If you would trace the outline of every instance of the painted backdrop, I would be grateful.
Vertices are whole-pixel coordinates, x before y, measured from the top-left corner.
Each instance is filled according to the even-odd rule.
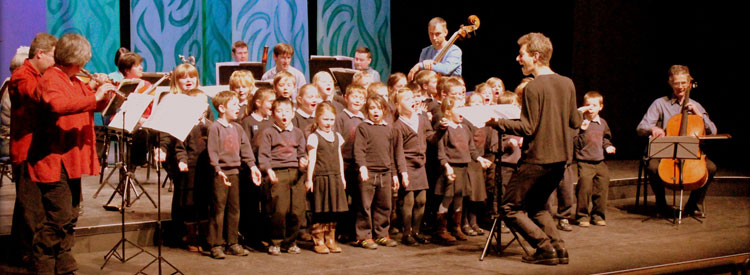
[[[386,81],[391,69],[391,58],[392,52],[391,45],[390,0],[373,0],[369,1],[351,0],[317,0],[317,55],[334,55],[353,56],[357,47],[366,46],[370,49],[373,56],[371,67],[378,71],[383,79],[380,81]]]

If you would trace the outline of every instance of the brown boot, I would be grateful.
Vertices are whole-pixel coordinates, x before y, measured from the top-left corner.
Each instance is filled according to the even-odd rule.
[[[454,223],[455,221],[455,226],[452,231],[453,235],[457,240],[464,241],[468,240],[467,236],[462,232],[460,227],[462,215],[462,211],[455,211],[452,216]]]
[[[326,224],[318,223],[312,224],[312,238],[314,245],[314,252],[321,254],[327,254],[331,251],[325,246],[324,240],[325,228]]]
[[[335,231],[336,233],[336,222],[333,222],[325,224],[325,244],[331,253],[339,253],[343,250],[337,245]]]
[[[438,242],[442,242],[450,244],[451,243],[455,243],[457,239],[450,235],[447,229],[447,213],[438,213],[437,216],[437,222],[438,228],[435,232],[435,237]]]
[[[187,248],[191,252],[201,252],[202,249],[198,242],[198,227],[197,229],[198,224],[195,222],[185,222],[184,225],[186,229],[186,234],[183,239]]]

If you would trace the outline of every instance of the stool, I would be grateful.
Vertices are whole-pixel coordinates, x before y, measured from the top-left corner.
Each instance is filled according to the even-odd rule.
[[[639,162],[638,174],[636,191],[635,200],[635,210],[640,210],[640,201],[639,203],[641,187],[643,187],[643,207],[645,208],[647,204],[647,197],[649,180],[648,171],[648,163],[650,159],[648,156],[648,149],[647,147]]]

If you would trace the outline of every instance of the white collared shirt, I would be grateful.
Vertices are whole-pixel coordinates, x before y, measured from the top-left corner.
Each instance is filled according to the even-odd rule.
[[[366,119],[363,121],[371,125],[388,125],[386,121],[384,119],[379,123],[377,123],[377,124],[372,121],[368,119]]]
[[[230,123],[226,120],[222,118],[220,118],[215,121],[217,122],[223,126],[226,127],[230,128],[232,127],[231,123]]]
[[[416,133],[420,132],[419,131],[419,126],[420,122],[419,117],[417,114],[412,114],[411,118],[407,118],[406,116],[399,116],[399,120],[400,120],[404,123]]]
[[[283,129],[280,127],[275,123],[274,122],[273,127],[275,127],[279,132],[288,131],[292,131],[294,128],[293,124],[291,123],[284,129]]]
[[[313,117],[314,117],[314,113],[310,114],[305,113],[301,108],[297,108],[296,113],[303,117],[303,118],[307,119]]]
[[[360,112],[356,114],[354,114],[347,109],[344,109],[344,111],[350,118],[357,117],[363,119],[361,120],[365,120],[365,118],[362,112]]]
[[[268,120],[268,117],[264,118],[262,117],[258,114],[254,112],[252,112],[251,115],[255,120],[259,121],[263,121]]]

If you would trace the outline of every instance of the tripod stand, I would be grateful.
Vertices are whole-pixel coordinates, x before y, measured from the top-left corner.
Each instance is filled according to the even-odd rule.
[[[132,173],[127,172],[127,167],[120,162],[119,166],[121,170],[119,174],[120,180],[118,185],[115,191],[109,199],[104,208],[112,207],[116,210],[119,210],[121,214],[121,238],[109,252],[104,256],[105,262],[100,268],[102,270],[113,256],[122,262],[126,262],[142,253],[146,253],[156,258],[156,256],[148,252],[133,242],[125,238],[125,208],[133,203],[130,200],[130,194],[132,179]],[[124,154],[124,134],[125,116],[123,110],[123,128],[120,132],[120,144],[119,148],[120,152],[120,160]],[[125,251],[125,247],[128,243],[140,251],[129,257],[126,257]],[[121,205],[117,208],[119,206],[109,206],[111,201],[117,193],[120,193],[122,197]],[[136,191],[134,185],[131,190]],[[121,253],[117,251],[121,247]],[[140,196],[139,194],[136,199]],[[142,185],[141,188],[143,190]]]
[[[179,269],[163,258],[161,249],[162,247],[162,235],[161,212],[161,193],[160,191],[162,187],[159,184],[161,177],[161,169],[159,164],[157,161],[157,202],[158,200],[157,207],[157,256],[150,262],[137,272],[137,274],[146,274],[142,272],[152,264],[157,262],[158,268],[158,274],[162,274],[162,261],[170,266],[176,271],[170,274],[183,274]]]
[[[501,217],[495,217],[492,226],[491,230],[490,230],[479,260],[482,262],[487,252],[490,248],[494,250],[498,255],[500,254],[515,241],[520,245],[526,255],[531,255],[526,248],[521,242],[519,237],[514,229],[509,226],[507,227],[510,231],[513,237],[507,244],[503,245],[501,239],[502,239],[501,235],[502,233],[500,229],[501,225]],[[493,239],[495,242],[495,247],[491,246]]]
[[[125,206],[129,207],[144,195],[150,200],[154,207],[157,207],[157,204],[135,177],[135,166],[131,165],[130,158],[131,150],[124,151],[125,146],[132,147],[132,137],[127,139],[124,135],[124,130],[122,130],[119,142],[119,154],[118,161],[112,171],[105,180],[106,183],[114,171],[119,170],[121,179],[115,190],[106,203],[105,203],[104,208],[108,210],[116,210],[118,206],[110,204],[112,201],[115,195],[119,193],[125,202]],[[135,194],[135,197],[131,196],[131,192]],[[125,177],[124,181],[122,178],[123,174]],[[105,185],[101,184],[100,189]],[[140,194],[137,190],[140,189]]]

